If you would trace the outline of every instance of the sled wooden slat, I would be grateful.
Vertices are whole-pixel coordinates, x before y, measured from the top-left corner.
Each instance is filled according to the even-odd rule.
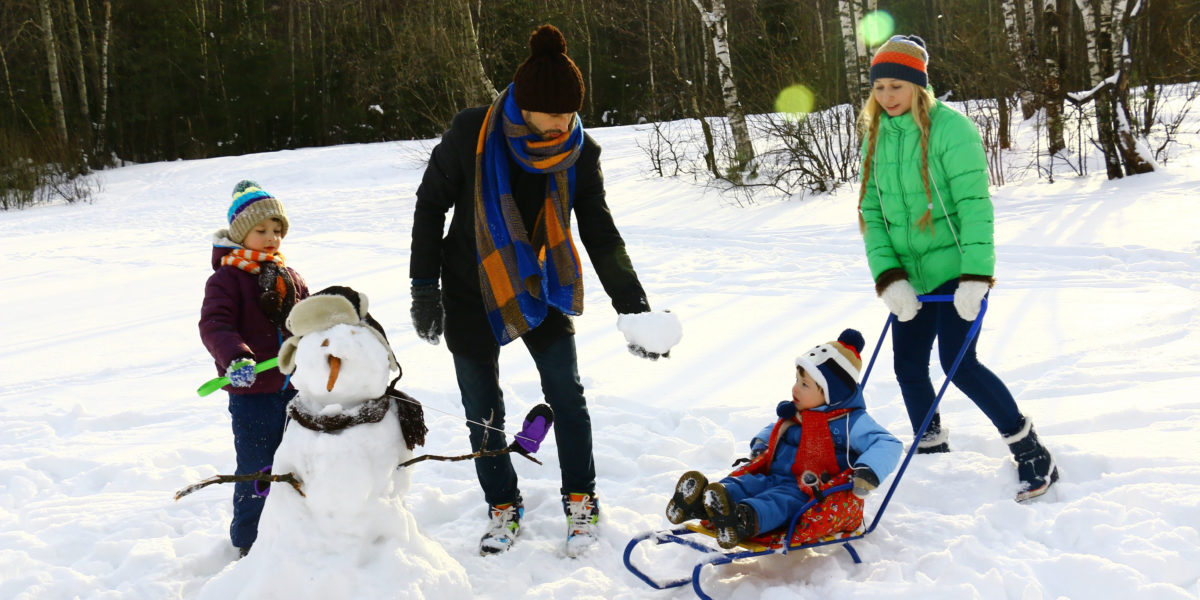
[[[714,531],[698,523],[687,523],[684,526],[691,531],[714,538],[718,537]],[[752,540],[747,540],[738,544],[741,547],[753,552],[760,552],[770,550],[771,547],[757,543]]]

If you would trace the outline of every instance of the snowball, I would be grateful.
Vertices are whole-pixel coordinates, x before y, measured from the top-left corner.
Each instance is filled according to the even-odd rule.
[[[682,326],[678,318],[668,310],[660,312],[654,311],[635,314],[620,314],[617,321],[617,327],[624,335],[628,343],[642,348],[649,352],[660,354],[666,353],[682,339]]]

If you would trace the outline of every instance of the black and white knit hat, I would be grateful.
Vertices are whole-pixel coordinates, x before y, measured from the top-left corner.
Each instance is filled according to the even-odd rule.
[[[283,343],[279,352],[278,369],[285,374],[291,374],[295,368],[295,353],[302,336],[328,329],[334,325],[341,324],[364,326],[374,334],[388,351],[391,369],[399,371],[399,366],[383,328],[368,312],[368,300],[366,295],[344,286],[330,286],[295,304],[286,321],[286,328],[294,334]]]
[[[229,239],[238,244],[242,244],[247,234],[259,223],[270,218],[278,218],[282,225],[281,236],[286,236],[289,224],[287,216],[282,203],[262,189],[257,182],[242,179],[235,187],[232,194],[232,200],[227,216],[229,224]]]
[[[862,362],[860,353],[865,346],[865,341],[861,333],[853,329],[845,329],[837,340],[818,345],[795,360],[796,366],[803,368],[825,393],[827,405],[834,407],[850,399],[857,391]]]

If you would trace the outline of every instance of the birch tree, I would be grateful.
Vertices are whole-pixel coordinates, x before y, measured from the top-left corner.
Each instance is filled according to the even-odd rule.
[[[104,30],[100,47],[99,74],[100,81],[99,90],[99,117],[97,127],[97,149],[107,150],[107,115],[109,95],[108,91],[109,75],[109,50],[112,26],[112,9],[110,0],[104,0]]]
[[[1063,44],[1061,39],[1063,32],[1061,13],[1058,6],[1058,0],[1042,0],[1042,32],[1039,50],[1042,54],[1042,86],[1043,104],[1046,110],[1046,120],[1048,151],[1052,156],[1066,148],[1062,112],[1062,52]]]
[[[1075,0],[1083,21],[1092,89],[1081,94],[1068,95],[1074,103],[1081,104],[1092,101],[1096,109],[1098,141],[1103,152],[1107,175],[1111,179],[1155,170],[1153,159],[1133,130],[1128,107],[1126,69],[1129,65],[1127,26],[1140,10],[1142,2],[1138,0],[1130,11],[1127,0]]]
[[[1102,58],[1107,40],[1102,40],[1111,29],[1112,0],[1075,0],[1081,16],[1085,38],[1088,63],[1089,84],[1095,87],[1084,96],[1072,96],[1076,102],[1081,104],[1090,100],[1094,102],[1097,121],[1097,132],[1109,178],[1114,179],[1123,176],[1115,146],[1112,125],[1112,107],[1104,80],[1109,62]]]
[[[592,47],[593,45],[590,25],[589,25],[587,0],[581,0],[580,4],[586,49],[586,61],[587,73],[586,92],[585,96],[588,104],[588,115],[595,115],[595,88],[593,84],[592,76],[594,71],[592,56],[593,52]]]
[[[1004,24],[1005,38],[1009,52],[1016,64],[1022,85],[1018,93],[1022,108],[1022,114],[1027,120],[1036,110],[1036,103],[1035,96],[1027,84],[1033,80],[1030,71],[1030,61],[1026,58],[1030,55],[1024,47],[1023,40],[1030,40],[1029,36],[1022,36],[1016,0],[1002,0],[1002,12]],[[1032,14],[1032,6],[1026,5],[1025,14]],[[1033,23],[1026,21],[1026,28],[1030,27]]]
[[[651,0],[645,0],[644,6],[645,14],[645,22],[644,22],[646,42],[646,53],[648,60],[649,85],[651,106],[651,116],[655,121],[659,116],[660,112],[658,104],[658,94],[655,81],[654,46],[651,31],[651,25],[653,21],[651,18]]]
[[[53,19],[48,0],[38,0],[41,19],[41,24],[45,49],[52,103],[57,129],[60,139],[63,143],[67,142],[68,136],[63,97],[60,80],[58,61],[57,45],[53,29]]]
[[[744,112],[738,97],[737,89],[733,76],[727,33],[726,9],[724,0],[692,0],[700,15],[701,20],[712,39],[713,55],[717,68],[725,110],[732,131],[735,147],[735,163],[736,171],[740,171],[753,160],[755,155],[745,120]]]
[[[858,106],[867,95],[869,84],[869,78],[863,76],[864,65],[868,66],[867,70],[869,73],[869,64],[865,55],[865,46],[859,37],[857,32],[861,9],[856,9],[857,2],[853,0],[838,0],[839,16],[841,27],[841,37],[843,41],[843,55],[846,83],[849,103],[853,106]]]
[[[1025,25],[1024,30],[1024,69],[1035,71],[1039,68],[1038,59],[1039,46],[1038,11],[1037,4],[1040,0],[1022,0],[1024,4]],[[1039,94],[1038,77],[1037,72],[1030,72],[1027,79],[1030,83],[1031,89],[1027,90],[1028,96],[1021,96],[1023,117],[1027,119],[1033,116],[1045,103],[1045,98]]]
[[[859,26],[863,23],[864,15],[864,3],[867,13],[874,12],[877,6],[877,0],[849,0],[853,9],[853,17],[855,36],[855,51],[857,56],[859,91],[858,99],[862,99],[869,93],[870,87],[869,71],[870,65],[870,57],[863,36],[859,34]]]
[[[1129,100],[1129,74],[1132,69],[1131,43],[1130,35],[1132,24],[1144,5],[1143,0],[1137,0],[1132,8],[1126,11],[1128,0],[1120,0],[1114,7],[1114,22],[1118,21],[1118,16],[1123,14],[1119,29],[1113,29],[1114,46],[1119,39],[1119,49],[1114,48],[1114,66],[1117,76],[1114,92],[1116,119],[1117,149],[1121,152],[1126,174],[1131,175],[1145,173],[1157,170],[1153,155],[1133,124]]]
[[[490,104],[499,94],[483,67],[481,53],[479,48],[477,31],[472,16],[468,0],[455,0],[462,22],[464,42],[468,49],[469,55],[466,60],[469,73],[469,83],[470,94],[477,96],[476,100],[483,100]]]
[[[85,125],[82,129],[83,133],[83,143],[89,155],[91,154],[92,132],[93,125],[90,112],[87,79],[87,69],[84,61],[79,26],[79,20],[74,0],[66,0],[68,25],[68,31],[70,35],[75,65],[76,83],[81,116]]]

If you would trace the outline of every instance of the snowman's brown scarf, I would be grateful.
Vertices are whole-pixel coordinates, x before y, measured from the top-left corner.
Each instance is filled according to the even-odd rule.
[[[353,415],[336,415],[332,416],[314,415],[300,408],[294,402],[288,404],[288,414],[290,418],[305,428],[319,432],[334,433],[352,426],[365,423],[375,423],[381,421],[387,413],[392,399],[396,399],[397,415],[405,442],[410,451],[418,445],[424,446],[427,431],[420,402],[394,387],[401,376],[397,376],[391,383],[383,396],[363,403]],[[268,471],[236,475],[217,475],[182,489],[176,493],[176,500],[212,484],[251,481],[276,482],[288,482],[302,497],[301,483],[293,473],[273,474]]]
[[[288,416],[298,424],[310,430],[327,433],[337,432],[355,425],[380,422],[387,413],[392,399],[396,399],[397,415],[406,445],[411,452],[416,446],[424,446],[427,431],[420,402],[403,392],[394,388],[401,376],[397,376],[390,384],[387,391],[381,397],[366,401],[352,414],[315,415],[304,410],[295,402],[288,404]]]

